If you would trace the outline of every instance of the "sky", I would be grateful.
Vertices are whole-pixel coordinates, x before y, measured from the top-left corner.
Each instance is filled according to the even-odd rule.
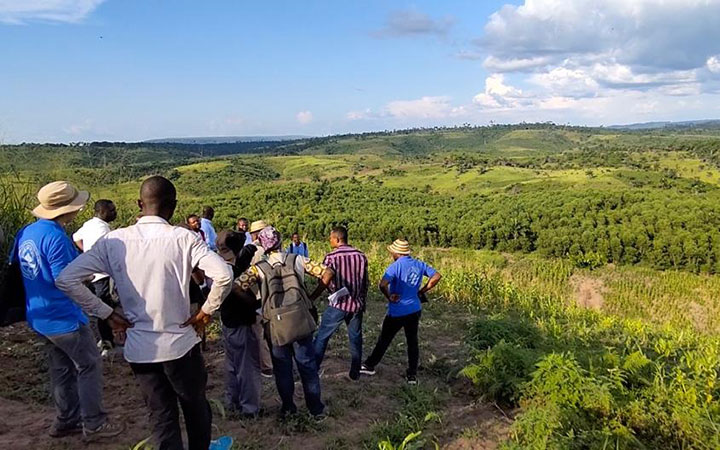
[[[129,141],[169,137],[277,135],[322,135],[415,127],[547,121],[577,125],[606,125],[663,120],[720,119],[720,0],[529,0],[512,2],[487,0],[401,1],[360,0],[352,2],[325,1],[149,0],[0,0],[0,143],[38,142]]]

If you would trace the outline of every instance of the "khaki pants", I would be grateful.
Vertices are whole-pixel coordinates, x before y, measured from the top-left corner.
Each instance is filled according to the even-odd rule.
[[[261,322],[262,320],[261,316],[257,315],[256,322],[252,327],[257,337],[259,345],[260,351],[260,368],[263,372],[267,371],[271,371],[273,369],[272,360],[270,349],[267,340],[264,335],[264,328]]]

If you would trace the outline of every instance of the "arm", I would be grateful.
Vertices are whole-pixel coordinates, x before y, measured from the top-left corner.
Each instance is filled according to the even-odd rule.
[[[60,262],[56,259],[61,255],[55,255],[51,252],[50,258],[54,259],[55,263],[51,263],[56,287],[77,303],[87,314],[108,320],[113,331],[124,331],[132,325],[121,315],[113,311],[111,307],[104,303],[88,289],[84,282],[95,273],[108,273],[101,254],[105,247],[101,244],[95,246],[92,250],[79,256],[66,266],[56,275],[54,265]]]
[[[84,251],[83,244],[83,240],[81,239],[79,240],[75,240],[74,243],[81,252]]]
[[[386,270],[380,282],[378,287],[385,297],[389,302],[394,303],[398,302],[400,298],[399,294],[392,294],[390,291],[390,283],[397,277],[396,273],[397,269],[396,264],[391,264]]]
[[[198,312],[187,320],[182,326],[192,325],[200,335],[206,326],[210,322],[212,314],[219,308],[222,302],[230,292],[233,278],[232,270],[220,256],[210,250],[198,237],[193,237],[191,247],[191,259],[193,266],[202,270],[208,278],[212,279],[213,283],[211,289],[205,302]]]
[[[391,294],[389,289],[390,281],[384,277],[380,282],[378,286],[381,292],[389,302],[394,303],[399,300],[399,294]]]
[[[326,290],[331,281],[334,276],[334,271],[328,267],[323,271],[322,275],[319,279],[317,287],[314,291],[310,296],[310,301],[315,301],[319,297],[322,292]]]
[[[328,286],[332,280],[335,274],[334,270],[323,263],[324,264],[317,263],[298,254],[297,261],[302,262],[304,271],[308,275],[318,279],[318,285],[314,292],[310,296],[310,300],[315,300]]]
[[[421,295],[426,293],[433,289],[441,279],[442,278],[440,273],[436,272],[429,278],[429,279],[427,283],[420,290],[418,294]]]

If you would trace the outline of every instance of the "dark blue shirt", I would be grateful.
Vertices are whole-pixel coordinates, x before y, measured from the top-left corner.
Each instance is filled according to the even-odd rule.
[[[83,324],[88,324],[88,319],[77,304],[55,287],[55,279],[60,273],[79,253],[63,228],[57,223],[50,220],[40,219],[34,223],[21,230],[16,239],[16,251],[14,255],[19,261],[26,293],[27,321],[31,328],[42,335],[51,336],[75,331]]]
[[[389,282],[389,289],[391,294],[399,294],[400,300],[396,303],[388,303],[388,315],[392,317],[397,317],[412,314],[421,310],[421,304],[418,294],[419,289],[421,288],[424,276],[431,277],[437,272],[434,269],[422,261],[413,258],[409,256],[401,256],[386,269],[382,279]]]

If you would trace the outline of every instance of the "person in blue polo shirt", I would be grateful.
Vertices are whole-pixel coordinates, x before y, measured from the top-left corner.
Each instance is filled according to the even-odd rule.
[[[407,343],[408,359],[408,368],[406,374],[406,380],[409,385],[416,385],[419,360],[418,332],[422,306],[420,299],[440,281],[441,275],[425,262],[410,257],[411,249],[407,240],[396,240],[388,248],[394,261],[386,270],[380,283],[379,288],[388,301],[388,309],[378,341],[373,351],[362,366],[360,372],[366,375],[374,375],[376,366],[381,360],[394,337],[400,329],[404,329]],[[425,276],[429,279],[423,287],[422,283]]]
[[[46,341],[52,394],[57,414],[49,432],[52,437],[60,437],[81,432],[86,442],[116,436],[124,430],[122,425],[109,423],[102,402],[102,370],[100,354],[88,324],[88,319],[79,306],[57,288],[54,282],[59,274],[79,253],[65,231],[65,227],[72,222],[89,199],[89,192],[77,190],[65,181],[56,181],[41,188],[37,196],[40,203],[32,212],[39,220],[22,229],[16,237],[12,257],[19,263],[26,295],[26,313],[28,325]],[[116,328],[125,319],[113,312],[107,323]]]

